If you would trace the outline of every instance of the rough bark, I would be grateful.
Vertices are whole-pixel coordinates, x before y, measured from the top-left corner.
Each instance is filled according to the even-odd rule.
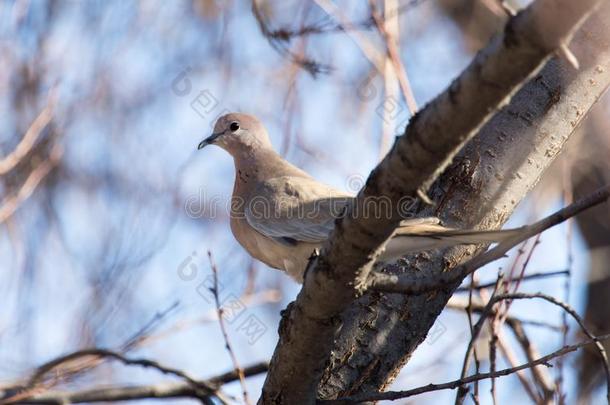
[[[315,403],[317,387],[342,324],[341,314],[354,300],[354,288],[363,284],[380,249],[401,218],[397,213],[389,218],[369,218],[353,214],[363,211],[363,204],[371,198],[387,197],[396,207],[403,196],[422,196],[455,155],[537,70],[569,36],[598,1],[539,0],[510,21],[503,35],[495,38],[451,86],[411,120],[404,136],[398,139],[390,152],[370,176],[355,205],[337,225],[321,255],[312,260],[302,290],[280,323],[280,340],[273,357],[261,399],[262,403]],[[341,355],[334,357],[330,368],[338,374],[325,379],[320,393],[325,397],[352,391],[350,386],[382,387],[422,339],[449,297],[438,294],[430,306],[430,297],[405,298],[417,306],[427,303],[425,316],[412,317],[404,298],[367,296],[349,310],[339,338]],[[554,129],[550,124],[544,135],[546,151],[537,150],[530,164],[513,160],[515,156],[527,157],[535,143],[523,144],[509,155],[497,145],[498,139],[510,146],[518,145],[515,134],[494,134],[494,144],[476,146],[474,151],[507,159],[488,160],[473,155],[470,164],[456,167],[462,175],[450,178],[458,183],[441,183],[433,189],[439,215],[451,211],[454,215],[443,215],[448,223],[461,226],[477,225],[488,229],[501,224],[559,150],[567,134],[555,138],[547,132]],[[379,330],[375,322],[384,323],[383,346],[366,348],[362,355],[369,358],[364,368],[355,365],[356,374],[344,381],[339,364],[350,368],[351,349],[362,349],[352,337],[366,331],[372,339]],[[450,255],[418,260],[415,265],[437,269],[457,264],[472,252],[462,249]],[[463,192],[456,200],[444,198],[444,186],[456,186],[455,196]],[[397,360],[395,348],[387,341],[389,337],[399,340],[403,349]],[[579,121],[585,109],[569,112],[575,123]],[[375,319],[358,319],[371,308]],[[522,125],[523,119],[508,115],[510,123]],[[389,306],[385,320],[377,317],[381,309]],[[550,87],[536,97],[546,96],[553,91]],[[387,329],[392,324],[401,330],[393,336],[395,329]],[[548,114],[554,103],[544,107]],[[510,166],[520,164],[519,172]],[[565,123],[562,117],[556,117],[558,122]],[[497,180],[486,184],[489,177]],[[526,180],[518,183],[513,177]]]
[[[437,204],[435,208],[424,213],[437,215],[453,226],[491,228],[502,225],[523,197],[538,181],[544,171],[558,154],[572,132],[610,83],[610,5],[606,2],[577,34],[570,46],[580,62],[580,70],[576,70],[563,59],[553,58],[544,69],[513,97],[511,103],[492,119],[456,158],[454,163],[432,187],[431,195]],[[414,296],[370,294],[362,297],[343,314],[343,328],[337,338],[330,365],[326,370],[319,389],[319,397],[330,398],[385,389],[422,341],[452,294],[439,291],[424,295]],[[394,271],[444,272],[469,259],[477,251],[473,248],[455,248],[437,255],[420,254],[409,259],[409,266]]]

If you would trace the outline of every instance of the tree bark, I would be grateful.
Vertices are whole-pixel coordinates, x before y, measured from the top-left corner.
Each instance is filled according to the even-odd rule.
[[[591,104],[576,97],[577,109],[571,106],[548,122],[546,128],[532,131],[536,117],[551,117],[562,89],[552,87],[555,76],[561,77],[565,68],[558,64],[545,75],[534,80],[535,88],[526,88],[525,97],[532,97],[543,105],[529,105],[524,111],[510,107],[497,116],[498,111],[510,98],[566,40],[598,1],[539,0],[510,21],[503,35],[492,41],[454,83],[411,121],[404,136],[398,139],[391,151],[370,176],[356,203],[338,223],[320,256],[313,258],[298,297],[285,313],[280,326],[280,340],[273,356],[261,399],[262,403],[314,403],[318,386],[333,347],[337,348],[320,390],[321,397],[331,397],[363,387],[373,389],[384,387],[421,341],[448,299],[447,292],[430,296],[406,297],[368,295],[351,307],[357,288],[366,284],[366,278],[383,244],[402,218],[397,214],[380,219],[354,215],[354,211],[363,212],[363,205],[368,198],[388,197],[395,208],[404,196],[422,196],[465,144],[495,115],[508,122],[501,122],[500,131],[474,141],[452,170],[453,175],[446,177],[432,189],[437,213],[451,225],[490,228],[501,225],[559,151],[564,141]],[[414,267],[436,272],[454,266],[473,255],[475,248],[453,250],[442,256],[419,255],[413,262]],[[587,84],[590,99],[593,85]],[[384,339],[373,341],[381,332]],[[566,126],[566,116],[574,122]],[[338,347],[335,339],[340,329]],[[394,346],[388,339],[400,342]]]
[[[582,119],[610,84],[610,5],[605,3],[579,30],[570,46],[580,63],[580,70],[575,70],[566,60],[556,57],[549,61],[543,70],[516,94],[509,105],[496,115],[465,148],[450,167],[432,187],[431,195],[437,204],[434,209],[425,210],[423,214],[437,215],[451,225],[461,227],[495,228],[503,224],[529,190],[535,186],[545,170],[560,152],[563,145]],[[429,294],[416,296],[368,294],[361,298],[344,313],[342,330],[336,340],[329,367],[325,371],[319,390],[319,397],[332,398],[381,390],[387,387],[417,347],[422,342],[452,294],[440,290]],[[392,270],[401,272],[412,271],[439,273],[447,271],[472,257],[479,249],[459,247],[435,255],[421,254],[409,258],[409,266]]]

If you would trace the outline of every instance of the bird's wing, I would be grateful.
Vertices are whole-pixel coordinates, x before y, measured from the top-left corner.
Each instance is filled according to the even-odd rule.
[[[260,233],[281,243],[288,245],[304,242],[317,243],[327,239],[334,226],[334,220],[343,213],[345,205],[353,202],[353,197],[340,191],[318,182],[311,178],[301,177],[283,176],[262,182],[248,202],[245,208],[245,217],[250,226]]]

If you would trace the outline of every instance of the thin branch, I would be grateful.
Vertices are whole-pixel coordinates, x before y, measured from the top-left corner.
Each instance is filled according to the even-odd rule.
[[[356,22],[351,23],[349,27],[338,23],[334,24],[328,21],[322,21],[303,26],[297,29],[293,29],[285,26],[280,28],[272,29],[267,25],[264,34],[267,39],[271,41],[277,41],[288,42],[295,38],[299,37],[332,33],[339,33],[352,30],[367,30],[374,26],[374,22],[372,18],[366,18]],[[389,10],[385,14],[389,17],[393,18],[398,16],[402,13],[413,9],[427,0],[411,0],[407,2],[403,2],[396,8]]]
[[[386,44],[388,58],[392,64],[397,78],[401,88],[402,93],[410,112],[411,116],[415,115],[418,108],[407,73],[406,69],[400,57],[400,52],[398,48],[396,36],[391,35],[387,28],[386,24],[376,10],[373,2],[370,0],[370,4],[371,14],[377,28],[384,39]],[[387,15],[386,20],[389,18]]]
[[[489,326],[491,336],[489,340],[490,362],[489,372],[494,373],[497,369],[496,361],[497,349],[498,342],[499,338],[498,334],[501,327],[500,323],[499,325],[498,311],[494,316],[492,321]],[[497,405],[498,403],[497,399],[496,382],[495,378],[492,378],[490,391],[493,405]]]
[[[526,370],[520,370],[515,373],[518,379],[525,391],[528,396],[532,399],[532,403],[536,403],[537,404],[541,403],[541,398],[526,375]],[[502,339],[500,334],[498,342],[498,346],[503,355],[503,356],[510,367],[515,367],[520,363],[516,356],[509,343]]]
[[[61,356],[46,363],[37,368],[26,384],[25,388],[25,392],[36,387],[43,379],[45,375],[59,366],[76,360],[93,356],[95,358],[108,358],[116,360],[126,365],[132,365],[156,369],[160,372],[178,377],[184,380],[192,386],[197,392],[197,397],[207,401],[210,405],[214,404],[208,396],[215,396],[224,403],[228,403],[228,399],[221,393],[218,390],[216,386],[206,381],[200,381],[191,377],[183,371],[162,365],[155,361],[147,359],[132,359],[113,351],[105,349],[94,348],[82,350]]]
[[[520,279],[523,281],[527,281],[545,278],[559,276],[565,276],[569,275],[569,270],[558,270],[560,271],[547,272],[543,272],[533,273],[525,275]],[[469,285],[462,287],[457,288],[454,292],[459,293],[469,292],[470,289],[477,290],[488,289],[486,288],[494,287],[496,281],[488,283],[475,285]],[[519,280],[519,278],[504,279],[504,283],[510,283]]]
[[[346,28],[345,32],[352,40],[362,52],[363,54],[376,69],[378,73],[383,74],[384,70],[382,62],[383,58],[381,54],[370,40],[360,32],[354,29],[348,18],[334,2],[330,0],[314,0],[319,7],[331,17],[340,23],[344,27]]]
[[[481,316],[474,330],[474,335],[468,347],[464,363],[465,367],[471,352],[473,341],[480,331],[482,325],[491,314],[493,306],[497,303],[503,301],[511,301],[517,299],[541,299],[560,307],[567,313],[575,319],[588,338],[595,339],[595,336],[590,332],[577,312],[567,304],[554,298],[554,297],[541,293],[530,294],[528,293],[509,293],[492,296],[489,300],[481,314]],[[599,352],[603,362],[604,369],[606,373],[607,381],[607,397],[610,402],[610,368],[606,351],[601,343],[596,342],[595,345]],[[465,374],[463,367],[462,374],[462,378]]]
[[[96,388],[73,392],[64,392],[52,391],[32,396],[27,398],[27,404],[56,404],[102,402],[119,401],[160,398],[196,398],[201,399],[202,391],[188,382],[177,382],[175,383],[163,383],[139,386],[116,386]],[[222,385],[238,380],[239,376],[233,370],[205,380],[218,389]],[[266,372],[268,368],[268,363],[264,362],[251,365],[243,369],[244,375],[250,377]],[[4,401],[8,401],[8,398],[0,398]]]
[[[495,303],[494,299],[502,282],[502,277],[500,274],[497,279],[495,287],[492,293],[492,296],[489,300],[477,322],[471,330],[471,337],[468,344],[462,365],[461,378],[465,378],[469,368],[471,355],[473,354],[476,342],[488,315],[490,314]],[[468,392],[465,387],[461,387],[456,394],[455,404],[457,405],[462,404],[465,398],[465,394]],[[479,369],[477,364],[476,370],[476,374],[479,374]],[[469,304],[471,304],[470,300]]]
[[[500,300],[507,299],[513,300],[514,299],[528,299],[539,298],[560,307],[574,319],[588,338],[595,339],[595,335],[588,329],[583,320],[573,308],[567,304],[551,296],[541,293],[530,294],[526,293],[512,293],[510,294],[506,294],[496,297]],[[598,340],[595,345],[600,355],[606,376],[607,390],[607,399],[610,403],[610,366],[607,354],[603,345]]]
[[[230,356],[235,371],[239,377],[239,380],[241,385],[244,402],[248,405],[250,404],[244,373],[240,365],[230,342],[224,321],[223,310],[219,299],[218,282],[218,269],[213,259],[211,251],[208,251],[208,258],[213,274],[214,285],[212,291],[215,302],[219,325],[222,333],[226,348]]]
[[[271,30],[269,22],[264,13],[259,5],[260,0],[252,0],[252,11],[262,34],[268,41],[271,46],[280,54],[286,56],[294,63],[302,68],[314,77],[321,73],[329,73],[333,68],[329,65],[322,64],[314,60],[296,54],[287,46],[286,41],[293,35],[304,35],[322,30],[322,27],[312,27],[300,30],[302,32],[293,32],[289,29]]]
[[[179,306],[179,301],[175,301],[175,302],[165,309],[155,314],[152,319],[148,322],[132,335],[122,346],[120,352],[126,352],[134,347],[139,345],[150,337],[152,331],[171,313]]]
[[[502,339],[502,335],[499,335],[498,346],[508,364],[512,367],[516,367],[519,363],[514,353],[511,349],[509,344]],[[530,383],[524,371],[517,371],[516,376],[523,387],[526,393],[531,399],[533,403],[538,403],[539,399],[537,393]],[[473,310],[479,313],[483,313],[486,307],[486,303],[489,301],[490,297],[486,290],[480,290],[480,296],[474,304],[470,304]],[[497,305],[492,308],[492,315],[495,316],[499,313],[499,309]],[[456,301],[453,296],[449,301],[448,307]],[[505,282],[500,285],[505,285]]]
[[[470,289],[468,296],[468,302],[466,306],[466,311],[471,340],[475,339],[474,334],[474,326],[472,314],[473,294],[474,289]],[[475,345],[472,352],[475,365],[475,372],[479,374],[480,368],[480,362],[478,357],[478,353]],[[463,400],[465,396],[467,391],[458,390],[456,402]],[[474,391],[472,394],[474,402],[477,402],[478,394],[478,384],[475,384]],[[494,286],[494,293],[497,288],[500,281],[501,275],[499,275]],[[475,285],[476,281],[474,272],[471,276],[471,285]]]
[[[438,384],[429,384],[425,386],[403,391],[391,391],[379,393],[367,393],[360,395],[349,397],[344,397],[333,400],[319,400],[318,403],[323,404],[331,404],[358,403],[370,401],[395,400],[414,396],[429,392],[450,389],[455,389],[467,384],[492,378],[496,378],[512,374],[518,371],[528,369],[535,366],[542,365],[550,366],[549,362],[554,359],[575,351],[590,344],[595,344],[610,339],[610,335],[604,335],[596,338],[585,341],[572,345],[565,346],[558,350],[530,362],[525,363],[519,366],[504,369],[491,373],[482,373],[459,379],[450,382]]]
[[[571,286],[571,276],[574,258],[572,248],[573,219],[566,222],[566,258],[568,275],[564,280],[564,301],[569,302]],[[562,195],[564,203],[572,203],[574,198],[573,192],[574,190],[574,184],[572,184],[571,164],[570,159],[564,158],[561,163],[562,177]],[[564,379],[564,361],[560,360],[557,368],[555,381],[558,388],[558,394],[561,398]],[[567,343],[569,330],[567,315],[564,311],[562,314],[562,341],[564,345]]]
[[[525,354],[527,361],[533,361],[540,356],[535,346],[532,344],[524,330],[522,322],[513,318],[508,317],[506,321]],[[546,403],[551,400],[556,387],[546,369],[541,366],[536,366],[531,369],[532,374],[538,386],[542,389],[544,397]]]
[[[240,376],[238,372],[234,369],[224,373],[210,378],[207,380],[211,383],[221,385],[231,382],[239,380]],[[264,373],[268,370],[269,366],[269,362],[261,362],[242,368],[241,370],[244,377],[249,377]]]
[[[44,129],[51,121],[53,116],[54,96],[51,95],[47,104],[32,123],[21,140],[12,152],[2,159],[0,159],[0,176],[6,174],[16,166],[32,149]]]
[[[524,325],[545,328],[555,332],[562,332],[562,327],[558,325],[554,325],[543,321],[539,321],[528,319],[523,319],[510,316],[507,318],[507,322],[515,321],[519,322]],[[469,304],[464,300],[460,297],[454,296],[447,302],[446,308],[455,310],[466,311]],[[478,299],[471,304],[471,308],[474,312],[481,313],[484,309],[487,301],[484,302],[480,299]]]
[[[9,218],[14,214],[24,201],[26,201],[34,192],[40,183],[52,170],[60,160],[63,154],[63,150],[59,143],[56,143],[52,148],[49,157],[39,164],[33,169],[15,195],[7,196],[0,204],[0,224],[4,223]]]

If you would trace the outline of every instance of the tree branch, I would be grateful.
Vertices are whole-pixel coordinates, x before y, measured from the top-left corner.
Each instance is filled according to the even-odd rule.
[[[77,351],[58,357],[38,367],[32,375],[24,387],[16,387],[10,390],[13,394],[2,400],[12,402],[18,402],[26,399],[29,403],[33,399],[41,399],[50,400],[56,397],[41,395],[43,396],[31,395],[38,391],[38,387],[43,380],[46,374],[62,365],[78,360],[89,357],[100,358],[110,358],[118,361],[126,365],[133,365],[152,368],[157,370],[165,374],[173,375],[182,379],[190,386],[190,391],[193,397],[199,398],[205,403],[213,405],[212,396],[217,398],[223,403],[229,403],[228,399],[219,390],[218,385],[205,381],[195,379],[191,377],[183,371],[162,365],[155,361],[147,359],[132,359],[127,357],[120,353],[105,349],[94,348]],[[53,394],[59,395],[63,398],[75,394]],[[135,392],[141,393],[147,389],[141,389]],[[100,394],[100,390],[94,390],[96,395]],[[147,391],[152,393],[155,389]],[[118,395],[115,390],[113,395]]]
[[[458,228],[497,229],[505,222],[522,199],[537,183],[544,172],[558,155],[574,130],[605,91],[610,83],[610,3],[604,2],[602,7],[585,23],[569,46],[580,62],[580,70],[576,70],[560,57],[555,57],[513,97],[510,103],[494,116],[466,146],[451,166],[432,187],[430,195],[437,205],[423,209],[421,215],[438,217],[451,226]],[[334,338],[334,348],[319,388],[319,397],[328,399],[381,390],[388,386],[416,349],[423,341],[452,294],[451,288],[444,288],[424,294],[382,294],[372,291],[359,298],[341,314],[341,331]],[[474,246],[460,246],[454,248],[412,255],[387,270],[392,273],[433,274],[440,276],[464,263],[482,249]]]
[[[441,384],[429,384],[425,386],[403,391],[393,391],[378,393],[357,395],[357,396],[339,398],[335,400],[321,400],[317,403],[324,404],[334,404],[361,403],[369,401],[395,400],[414,396],[429,392],[450,389],[455,389],[467,384],[477,381],[509,375],[518,371],[534,367],[540,365],[550,366],[549,362],[554,359],[575,351],[585,346],[610,339],[610,335],[604,335],[599,337],[578,343],[573,345],[569,345],[533,361],[525,363],[516,367],[508,368],[491,373],[480,373],[464,378]]]
[[[569,270],[557,270],[559,271],[543,272],[533,273],[527,274],[522,277],[509,278],[504,280],[505,283],[511,283],[517,281],[527,281],[558,276],[565,276],[569,275]],[[495,286],[495,281],[493,282],[473,285],[469,285],[462,287],[457,288],[454,292],[459,293],[469,292],[471,290],[480,290],[489,288]]]
[[[209,401],[217,395],[202,393],[200,388],[187,381],[181,382],[163,383],[138,386],[116,386],[96,388],[73,392],[51,391],[25,396],[22,388],[12,396],[0,396],[0,400],[7,403],[24,404],[55,404],[121,401],[154,398],[197,398],[201,400]],[[235,370],[212,377],[204,381],[196,380],[200,384],[218,390],[222,385],[239,380],[239,376]],[[268,363],[263,362],[242,368],[245,378],[264,373],[268,370]],[[18,391],[13,388],[4,391]]]
[[[463,146],[510,98],[526,80],[534,74],[559,46],[568,41],[575,29],[599,1],[539,0],[510,21],[503,35],[492,41],[448,89],[429,104],[412,119],[403,137],[398,138],[388,155],[371,174],[352,207],[348,207],[347,215],[338,221],[332,235],[323,248],[321,256],[313,258],[308,267],[303,287],[296,300],[286,313],[280,327],[280,340],[273,356],[261,399],[262,403],[290,403],[311,404],[315,402],[317,388],[329,357],[340,323],[340,314],[355,298],[354,289],[361,291],[379,251],[402,218],[397,213],[388,218],[377,219],[354,216],[354,212],[362,212],[365,201],[381,197],[389,198],[395,208],[402,198],[422,196]]]

